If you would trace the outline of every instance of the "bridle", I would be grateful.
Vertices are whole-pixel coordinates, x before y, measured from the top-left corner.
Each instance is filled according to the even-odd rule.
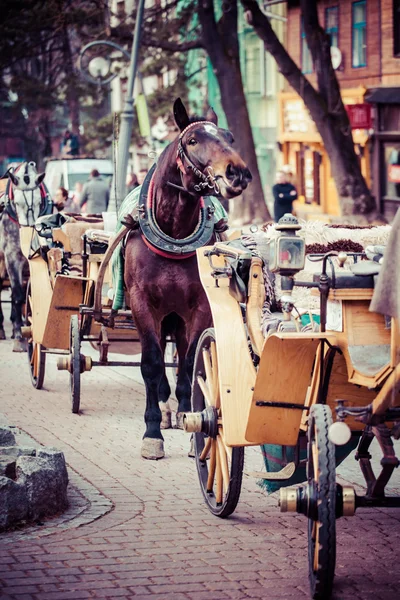
[[[39,188],[41,197],[39,215],[40,216],[48,213],[50,205],[49,195],[44,183],[40,183],[32,187],[28,187],[18,192],[22,193],[27,210],[26,211],[26,220],[29,224],[29,214],[32,218],[33,223],[35,220],[34,212],[35,190]],[[5,196],[6,204],[4,212],[7,213],[11,220],[19,224],[18,216],[14,198],[14,190],[10,179],[8,179],[5,192]],[[27,193],[30,192],[30,198]]]
[[[194,190],[197,192],[204,192],[207,188],[212,194],[219,195],[220,191],[220,188],[216,180],[212,166],[205,167],[204,172],[196,167],[188,155],[182,142],[182,138],[188,130],[195,126],[209,124],[215,126],[215,124],[209,121],[198,121],[191,123],[180,133],[178,141],[177,166],[181,173],[186,173],[186,169],[190,169],[200,181],[200,182],[194,185]],[[171,186],[190,194],[192,193],[182,186],[179,186],[170,182],[166,182]]]

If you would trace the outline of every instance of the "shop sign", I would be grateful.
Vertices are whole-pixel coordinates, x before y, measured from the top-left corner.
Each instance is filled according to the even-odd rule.
[[[284,103],[283,112],[283,128],[285,132],[296,133],[302,133],[315,132],[315,126],[309,115],[309,114],[301,100],[289,100]]]
[[[391,164],[389,165],[388,166],[388,181],[394,183],[400,183],[400,165],[395,164]]]
[[[371,105],[364,103],[362,104],[353,104],[345,105],[346,110],[348,114],[352,130],[353,129],[369,129],[372,127],[371,110]]]

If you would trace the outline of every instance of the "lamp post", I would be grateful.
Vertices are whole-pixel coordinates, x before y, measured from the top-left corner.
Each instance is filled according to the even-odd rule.
[[[113,42],[107,41],[98,41],[89,43],[81,50],[78,63],[78,66],[85,78],[91,82],[101,85],[105,85],[111,82],[117,75],[116,73],[110,73],[110,62],[102,56],[94,57],[89,63],[87,69],[89,72],[89,77],[82,67],[82,58],[87,51],[92,48],[100,45],[107,46],[122,53],[130,62],[126,96],[121,118],[118,146],[116,170],[113,177],[113,182],[111,192],[110,205],[118,209],[125,195],[126,189],[126,179],[129,156],[129,149],[133,126],[134,115],[133,106],[134,101],[133,97],[133,93],[137,70],[141,28],[143,19],[144,5],[144,0],[138,0],[138,7],[132,47],[130,55],[121,47]]]

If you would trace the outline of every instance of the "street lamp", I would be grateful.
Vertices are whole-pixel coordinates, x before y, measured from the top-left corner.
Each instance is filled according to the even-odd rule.
[[[132,47],[130,56],[123,48],[113,42],[107,41],[98,41],[87,44],[80,52],[78,66],[86,79],[93,83],[100,85],[105,85],[111,82],[118,74],[111,72],[111,61],[103,56],[94,57],[89,63],[87,68],[89,76],[82,67],[82,58],[89,49],[101,45],[112,48],[122,53],[130,62],[124,108],[121,114],[120,130],[118,146],[116,172],[114,173],[110,204],[115,204],[117,211],[125,195],[126,189],[126,179],[129,156],[129,149],[133,126],[134,115],[133,106],[133,92],[137,69],[141,30],[144,8],[144,0],[138,0],[138,6]]]

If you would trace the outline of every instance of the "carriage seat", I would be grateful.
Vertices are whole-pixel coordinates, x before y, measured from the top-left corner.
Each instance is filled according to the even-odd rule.
[[[336,273],[333,278],[330,274],[331,286],[332,289],[374,289],[374,280],[373,276],[377,271],[364,272],[361,276],[361,273],[355,273],[352,268],[352,272],[340,273]],[[320,277],[320,273],[315,273],[313,276],[313,282],[318,284]],[[378,268],[380,266],[375,263]]]

